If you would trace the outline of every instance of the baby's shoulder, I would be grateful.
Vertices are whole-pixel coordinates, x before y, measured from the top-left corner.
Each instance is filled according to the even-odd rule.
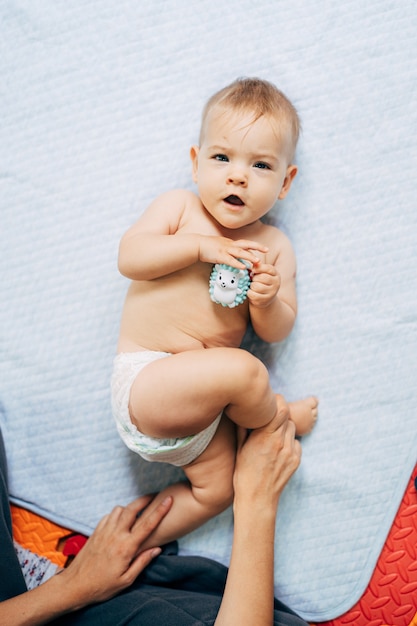
[[[178,206],[184,206],[190,204],[200,203],[198,196],[190,190],[181,188],[177,188],[175,189],[169,190],[159,195],[155,201],[163,203],[169,202]]]
[[[260,230],[259,238],[269,249],[269,255],[276,260],[279,256],[282,259],[288,256],[292,257],[294,254],[293,246],[288,236],[279,228],[273,225],[262,223]]]
[[[180,188],[166,191],[157,196],[149,206],[146,212],[155,219],[169,219],[171,226],[177,225],[191,212],[190,210],[201,204],[198,197],[192,192],[186,189],[178,189]]]
[[[257,225],[257,231],[255,235],[261,240],[267,244],[265,245],[272,246],[279,245],[285,242],[285,243],[290,242],[287,236],[281,229],[274,225],[269,224],[259,221]]]

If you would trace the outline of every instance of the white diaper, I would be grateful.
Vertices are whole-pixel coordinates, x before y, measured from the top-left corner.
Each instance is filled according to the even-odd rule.
[[[170,353],[153,351],[141,351],[129,353],[121,353],[115,357],[111,385],[113,414],[119,434],[127,447],[148,461],[166,462],[176,466],[184,466],[196,459],[206,448],[214,436],[221,418],[221,414],[206,429],[194,435],[182,438],[174,438],[160,439],[142,434],[131,421],[129,411],[129,403],[131,387],[139,372],[147,365],[155,360],[170,356]]]

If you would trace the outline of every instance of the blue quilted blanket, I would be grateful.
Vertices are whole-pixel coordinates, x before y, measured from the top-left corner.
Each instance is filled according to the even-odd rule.
[[[147,465],[122,445],[110,413],[109,381],[126,281],[118,275],[116,262],[119,237],[156,195],[173,187],[192,187],[188,150],[197,137],[201,107],[211,93],[240,75],[259,75],[276,83],[296,104],[304,125],[297,157],[300,172],[288,197],[272,217],[293,240],[298,259],[299,317],[292,336],[281,345],[268,348],[249,336],[246,344],[266,361],[276,390],[293,399],[313,392],[321,398],[319,423],[313,434],[303,440],[303,463],[283,494],[277,527],[276,593],[309,621],[334,618],[354,605],[367,585],[416,460],[417,442],[417,267],[416,26],[417,6],[413,0],[351,0],[341,3],[308,4],[304,1],[260,0],[199,1],[158,0],[154,3],[101,0],[8,0],[1,4],[0,187],[1,191],[0,418],[10,463],[10,484],[13,500],[65,526],[88,533],[112,506],[176,480],[181,472],[164,465]],[[206,555],[228,563],[233,521],[229,510],[181,541],[181,552]]]

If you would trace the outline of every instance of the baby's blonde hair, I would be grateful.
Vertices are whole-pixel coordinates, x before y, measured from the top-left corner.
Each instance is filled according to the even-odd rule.
[[[257,78],[239,78],[210,97],[203,110],[200,137],[201,142],[207,117],[212,110],[218,107],[228,109],[235,112],[253,112],[254,122],[262,116],[266,116],[279,122],[288,124],[291,135],[291,146],[294,153],[299,138],[301,123],[296,109],[286,96],[274,85],[268,81]]]

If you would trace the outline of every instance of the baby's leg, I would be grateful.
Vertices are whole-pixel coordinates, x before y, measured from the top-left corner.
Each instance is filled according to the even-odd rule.
[[[151,506],[157,506],[159,502],[169,495],[173,497],[173,504],[169,513],[146,542],[143,548],[163,545],[192,531],[227,508],[233,501],[233,476],[235,461],[236,446],[235,441],[235,427],[224,414],[215,435],[208,447],[194,462],[183,468],[190,483],[181,482],[170,486],[157,495]],[[297,433],[302,436],[311,430],[317,418],[317,399],[312,396],[303,400],[289,403],[290,417],[296,424]],[[279,417],[274,423],[274,428],[278,427]]]
[[[261,361],[246,351],[236,348],[209,348],[189,351],[172,355],[150,363],[137,376],[131,388],[129,407],[131,420],[143,434],[160,438],[183,437],[201,432],[211,424],[219,414],[225,411],[229,418],[237,424],[247,428],[256,428],[264,426],[273,419],[277,411],[276,397],[270,385],[268,371]]]
[[[190,532],[224,510],[233,502],[233,475],[235,460],[235,426],[223,415],[215,435],[208,447],[194,462],[183,468],[190,483],[183,482],[171,485],[158,494],[150,506],[154,507],[167,496],[173,496],[173,504],[168,514],[145,543],[141,549],[162,545],[178,538]]]
[[[143,434],[160,438],[183,437],[195,434],[205,429],[224,411],[229,418],[239,426],[252,429],[262,427],[278,419],[276,395],[271,388],[267,369],[260,360],[244,350],[235,348],[209,348],[211,349],[192,350],[162,358],[147,365],[139,374],[132,385],[129,407],[131,420]],[[294,420],[299,435],[304,434],[312,428],[317,414],[317,402],[313,397],[293,405]]]
[[[311,431],[315,424],[318,416],[318,398],[311,396],[301,400],[289,403],[290,419],[295,423],[296,429],[296,434],[300,436],[307,434]]]

